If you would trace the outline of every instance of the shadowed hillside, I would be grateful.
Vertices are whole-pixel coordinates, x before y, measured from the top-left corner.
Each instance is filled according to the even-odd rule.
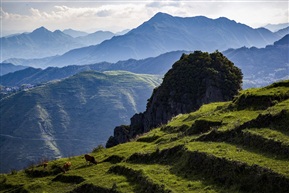
[[[52,82],[26,91],[22,91],[2,99],[0,105],[0,123],[1,121],[0,134],[1,161],[0,172],[7,172],[12,169],[20,169],[43,158],[52,159],[67,156],[75,155],[91,151],[97,144],[105,144],[106,139],[112,134],[112,128],[118,124],[127,124],[131,116],[136,113],[145,109],[145,102],[149,97],[152,91],[160,82],[160,78],[152,75],[140,75],[127,72],[118,71],[101,73],[93,71],[90,71],[77,74],[69,78],[59,81]]]

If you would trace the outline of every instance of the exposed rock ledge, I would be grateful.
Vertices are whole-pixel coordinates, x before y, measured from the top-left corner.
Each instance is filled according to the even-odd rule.
[[[187,55],[183,54],[182,56],[165,75],[162,83],[159,87],[155,88],[151,97],[148,101],[146,111],[142,113],[136,114],[131,118],[131,124],[128,126],[119,126],[114,129],[114,136],[111,136],[107,142],[106,147],[111,147],[121,143],[125,143],[136,136],[147,132],[152,129],[168,122],[173,117],[177,115],[191,112],[196,110],[201,107],[201,105],[213,102],[231,100],[238,92],[241,88],[242,80],[242,71],[218,51],[210,54],[206,52],[196,51],[194,53]]]

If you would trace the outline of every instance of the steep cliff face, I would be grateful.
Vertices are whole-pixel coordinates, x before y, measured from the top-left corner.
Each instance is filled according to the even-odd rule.
[[[131,124],[128,126],[120,126],[115,128],[114,132],[114,136],[110,137],[106,145],[107,147],[111,147],[117,144],[126,142],[138,135],[147,132],[152,129],[168,122],[173,117],[179,114],[188,113],[197,110],[201,105],[213,102],[231,100],[241,88],[242,78],[242,73],[235,65],[219,52],[215,52],[210,54],[206,52],[195,51],[194,53],[187,55],[183,54],[182,56],[165,75],[162,83],[158,88],[154,89],[153,93],[147,104],[146,111],[142,113],[136,114],[131,118]]]

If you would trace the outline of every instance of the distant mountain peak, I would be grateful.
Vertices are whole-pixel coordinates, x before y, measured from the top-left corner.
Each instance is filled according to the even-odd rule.
[[[226,17],[220,17],[215,20],[223,21],[230,22],[234,21],[235,22],[234,20],[231,20]]]
[[[160,12],[156,13],[153,17],[166,17],[167,16],[172,17],[172,16],[166,13],[162,12]]]
[[[42,26],[38,28],[33,31],[33,32],[38,31],[50,31],[48,29],[43,26]]]
[[[52,32],[50,31],[44,27],[42,27],[44,26],[40,27],[31,32],[31,34],[34,34],[43,33],[41,34],[46,33]]]
[[[170,18],[174,18],[174,17],[166,13],[160,12],[156,13],[149,21],[158,21]]]
[[[59,30],[56,30],[52,33],[57,34],[65,34],[63,32]],[[65,35],[67,35],[66,33]]]

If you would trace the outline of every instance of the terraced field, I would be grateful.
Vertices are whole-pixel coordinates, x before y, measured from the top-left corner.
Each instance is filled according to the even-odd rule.
[[[106,149],[98,147],[91,153],[99,163],[95,165],[86,165],[83,155],[51,161],[45,169],[35,164],[22,171],[13,171],[9,174],[0,175],[0,192],[69,192],[73,193],[84,192],[110,192],[114,193],[145,192],[189,192],[196,193],[209,192],[213,193],[218,192],[254,192],[270,193],[275,192],[282,193],[289,192],[289,81],[283,81],[264,88],[242,91],[232,102],[214,103],[202,106],[198,111],[187,114],[180,115],[172,119],[167,125],[163,125],[137,138],[130,142]],[[63,174],[61,168],[66,161],[72,162],[71,169]]]

